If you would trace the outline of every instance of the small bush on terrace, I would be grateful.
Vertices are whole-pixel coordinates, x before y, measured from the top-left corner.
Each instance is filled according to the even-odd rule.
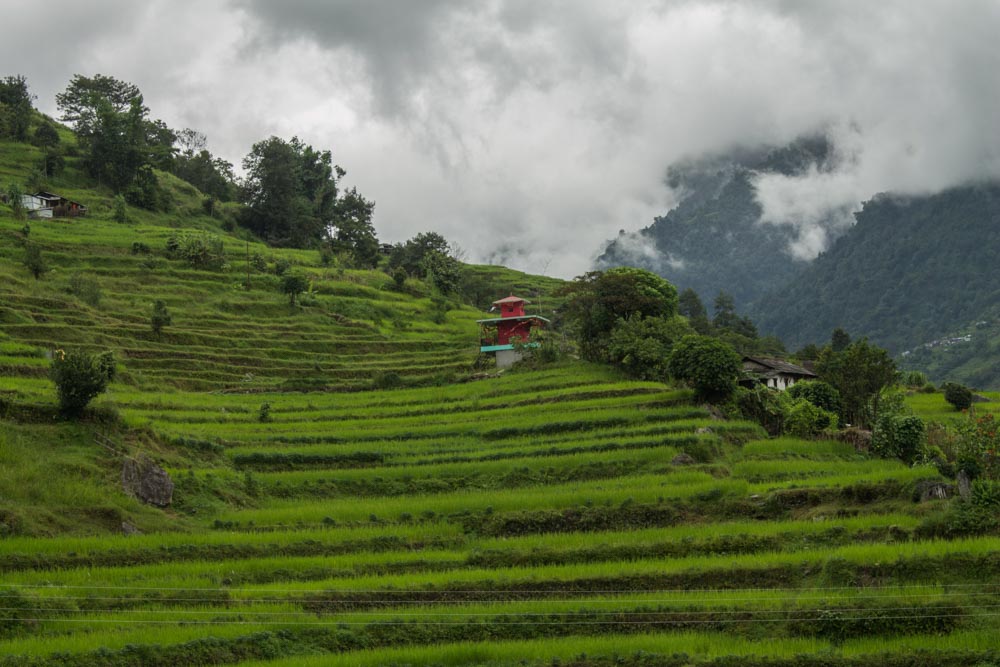
[[[973,400],[973,392],[967,387],[958,383],[947,382],[942,385],[945,400],[959,411],[967,410],[971,407]]]
[[[215,235],[204,232],[184,233],[178,236],[171,236],[166,243],[167,257],[181,259],[187,261],[192,267],[200,269],[217,270],[225,267],[224,245],[222,239]]]
[[[104,392],[116,373],[116,365],[113,353],[109,351],[93,355],[78,350],[67,352],[57,350],[50,368],[50,376],[57,388],[60,410],[65,417],[74,417],[79,415],[93,398]]]

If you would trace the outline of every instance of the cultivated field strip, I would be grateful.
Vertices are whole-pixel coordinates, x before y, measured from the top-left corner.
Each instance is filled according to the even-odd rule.
[[[244,243],[227,243],[230,271],[202,271],[162,257],[170,226],[118,225],[95,218],[82,225],[33,221],[31,233],[57,271],[37,282],[18,267],[20,224],[3,217],[0,230],[0,397],[43,408],[53,403],[46,352],[57,348],[114,349],[121,377],[95,405],[118,415],[124,426],[83,425],[76,438],[97,431],[102,445],[85,463],[118,489],[122,458],[144,453],[163,463],[175,482],[174,503],[159,523],[143,523],[149,516],[107,508],[93,489],[67,488],[65,502],[91,505],[115,530],[127,519],[145,534],[56,537],[5,535],[0,540],[0,666],[244,664],[271,665],[676,665],[809,664],[973,665],[995,661],[1000,625],[1000,537],[929,540],[921,529],[942,500],[921,501],[921,487],[944,480],[932,466],[877,460],[840,442],[769,439],[755,423],[723,420],[684,389],[624,380],[605,367],[569,362],[471,380],[479,313],[467,307],[440,312],[424,291],[397,291],[385,273],[319,266],[317,252],[252,248],[269,259],[287,258],[313,282],[307,305],[291,309],[273,274],[254,271],[245,290]],[[149,330],[149,309],[156,298],[165,301],[175,321],[158,335]],[[70,288],[74,273],[97,281],[100,297]],[[137,239],[153,248],[153,258],[130,253]]]

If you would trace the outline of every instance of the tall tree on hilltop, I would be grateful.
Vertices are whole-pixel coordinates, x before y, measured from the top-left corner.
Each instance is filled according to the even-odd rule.
[[[104,100],[115,113],[124,113],[130,109],[137,98],[142,104],[142,96],[138,87],[131,83],[119,80],[99,73],[91,77],[75,74],[64,92],[56,94],[56,102],[64,121],[71,124],[75,132],[82,136],[90,136],[94,131],[97,124],[98,100]]]
[[[0,137],[6,136],[16,141],[27,141],[31,118],[33,96],[30,94],[26,78],[20,74],[16,76],[8,76],[0,80]]]
[[[377,261],[377,241],[371,221],[374,203],[366,200],[353,188],[340,195],[337,181],[347,173],[332,162],[331,151],[319,151],[295,138],[289,141],[274,136],[255,144],[242,163],[246,172],[241,195],[246,206],[240,222],[273,246],[313,247],[327,241],[334,249],[349,253],[358,264],[372,267]]]
[[[153,209],[159,202],[157,180],[152,168],[169,169],[175,153],[174,144],[178,136],[161,121],[148,119],[149,111],[138,88],[133,84],[100,74],[90,78],[77,74],[72,79],[66,90],[56,96],[57,105],[62,113],[62,119],[72,124],[84,153],[84,164],[89,175],[108,185],[117,193],[124,193],[131,204]]]

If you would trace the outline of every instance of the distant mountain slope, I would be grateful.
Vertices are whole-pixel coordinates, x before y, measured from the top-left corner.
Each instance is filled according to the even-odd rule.
[[[857,223],[787,285],[772,292],[753,306],[752,315],[762,331],[779,335],[790,347],[827,340],[833,327],[843,327],[853,335],[865,335],[897,354],[953,334],[977,323],[990,321],[1000,300],[1000,184],[955,188],[933,196],[908,198],[880,195],[867,202],[856,216]]]
[[[599,269],[620,265],[635,265],[655,271],[682,288],[693,288],[708,304],[721,289],[732,294],[738,307],[742,308],[772,289],[788,282],[806,263],[789,256],[787,248],[795,239],[795,231],[789,227],[760,224],[761,208],[757,201],[753,180],[756,174],[776,173],[790,176],[800,174],[813,167],[822,172],[831,166],[832,148],[824,137],[801,138],[784,148],[736,149],[724,155],[685,161],[672,166],[668,172],[668,184],[682,195],[680,204],[638,233],[624,234],[610,242],[597,261]]]

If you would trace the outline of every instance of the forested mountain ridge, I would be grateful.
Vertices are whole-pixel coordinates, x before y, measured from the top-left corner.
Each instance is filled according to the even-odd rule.
[[[1000,296],[1000,275],[996,270],[1000,256],[1000,183],[958,187],[928,197],[875,196],[856,215],[856,224],[786,285],[773,291],[753,306],[752,315],[762,331],[778,335],[791,347],[826,340],[833,328],[842,327],[855,335],[865,335],[897,355],[906,351],[925,357],[928,350],[953,348],[950,355],[964,342],[976,345],[976,339],[997,319]],[[990,386],[1000,383],[1000,370],[984,372],[983,362],[970,365],[959,378]],[[935,363],[940,374],[971,360],[954,358],[957,363]],[[986,339],[977,347],[984,360],[991,354]],[[969,334],[969,341],[939,342]]]
[[[787,247],[796,239],[792,227],[761,224],[761,207],[757,200],[754,178],[759,174],[799,175],[813,167],[822,172],[831,168],[834,158],[831,143],[823,135],[801,138],[782,148],[735,149],[725,154],[682,161],[669,168],[666,183],[681,196],[679,204],[648,227],[634,233],[623,233],[609,243],[597,261],[598,269],[621,265],[636,265],[656,272],[682,288],[692,288],[707,302],[722,290],[733,295],[736,305],[741,308],[791,279],[806,263],[788,254]]]

